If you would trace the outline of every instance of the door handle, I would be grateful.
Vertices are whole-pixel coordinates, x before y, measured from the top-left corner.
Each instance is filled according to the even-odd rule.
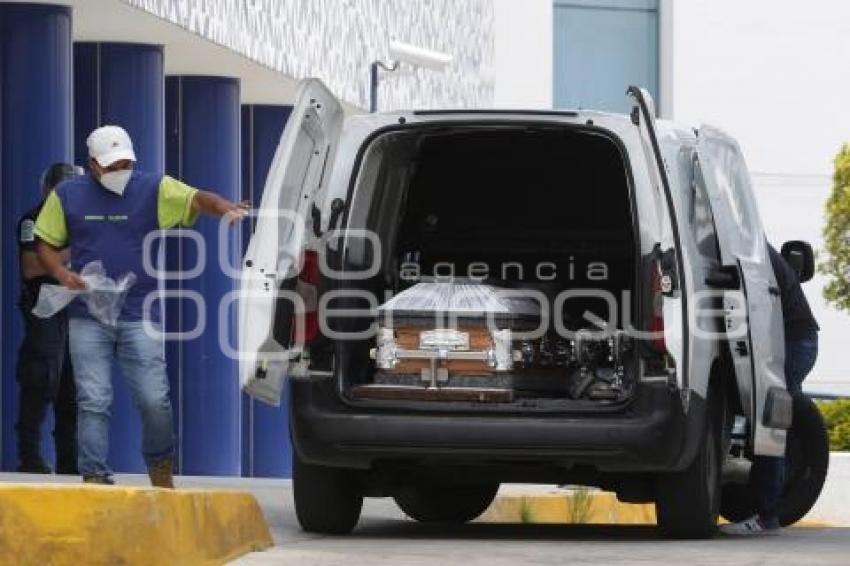
[[[748,356],[748,350],[747,343],[742,340],[736,342],[735,349],[738,354],[744,357]]]
[[[739,290],[741,286],[740,274],[737,266],[733,265],[725,265],[710,269],[706,275],[705,280],[706,285],[717,289],[732,290]]]
[[[769,286],[768,289],[769,293],[774,296],[781,296],[781,290],[779,287],[775,286]]]

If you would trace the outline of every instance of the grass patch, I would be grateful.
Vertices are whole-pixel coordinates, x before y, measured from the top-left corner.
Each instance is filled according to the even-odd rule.
[[[535,521],[534,515],[531,502],[528,497],[523,496],[521,499],[519,513],[520,511],[520,519],[521,523],[525,524],[534,523]]]
[[[570,494],[567,495],[567,522],[574,524],[583,524],[588,522],[590,518],[593,502],[593,490],[584,486],[580,486],[572,489]]]

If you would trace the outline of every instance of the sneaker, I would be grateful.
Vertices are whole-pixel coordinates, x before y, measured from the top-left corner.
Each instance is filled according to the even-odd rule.
[[[91,474],[89,475],[83,475],[83,482],[88,484],[111,485],[115,485],[114,479],[109,475],[101,475]]]
[[[726,524],[719,527],[721,533],[733,536],[748,536],[771,535],[779,534],[781,528],[777,520],[765,522],[758,516],[754,516],[739,522]]]

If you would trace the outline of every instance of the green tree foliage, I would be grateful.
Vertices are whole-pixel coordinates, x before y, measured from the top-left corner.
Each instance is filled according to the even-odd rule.
[[[832,193],[827,203],[827,223],[824,231],[825,249],[824,260],[820,266],[820,271],[828,277],[828,282],[824,290],[824,295],[828,302],[840,309],[850,311],[850,144],[844,144],[834,161],[835,167]]]
[[[829,436],[830,450],[835,451],[850,451],[850,399],[841,399],[843,400],[825,401],[819,402],[818,406],[824,418]]]

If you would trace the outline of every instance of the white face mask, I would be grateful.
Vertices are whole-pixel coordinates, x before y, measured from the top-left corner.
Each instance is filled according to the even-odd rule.
[[[118,171],[113,171],[102,174],[99,180],[100,184],[105,188],[119,195],[122,195],[130,179],[133,170],[120,170]]]

